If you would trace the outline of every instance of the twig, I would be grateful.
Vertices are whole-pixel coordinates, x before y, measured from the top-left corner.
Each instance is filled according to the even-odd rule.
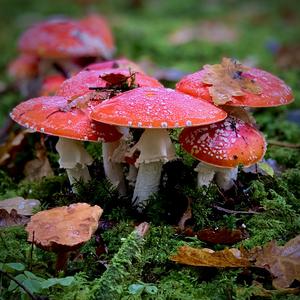
[[[300,148],[300,144],[296,144],[285,142],[273,140],[269,140],[268,143],[268,145],[275,146],[283,147],[292,148]]]
[[[35,231],[33,231],[33,235],[31,244],[30,255],[30,261],[29,270],[32,271],[32,267],[33,263],[32,265],[33,255],[34,240],[34,237]]]
[[[38,300],[38,298],[33,295],[25,286],[11,275],[8,273],[0,269],[0,273],[1,273],[13,281],[19,286],[28,294],[30,298],[34,300]]]
[[[259,212],[251,211],[237,211],[224,208],[217,205],[213,205],[213,209],[214,208],[220,211],[231,214],[260,214]]]

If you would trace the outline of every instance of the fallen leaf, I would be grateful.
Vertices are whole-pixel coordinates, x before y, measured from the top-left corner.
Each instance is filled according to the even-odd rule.
[[[272,241],[267,244],[262,248],[253,249],[254,255],[255,260],[256,258],[255,266],[267,269],[274,277],[273,282],[273,286],[277,289],[286,288],[290,286],[294,280],[300,281],[300,235],[289,241],[283,246],[277,246],[276,242]]]
[[[6,210],[1,208],[0,211],[0,228],[3,227],[8,227],[20,225],[24,225],[28,223],[29,221],[29,217],[24,217],[26,216],[19,215],[15,209],[12,209],[10,213]]]
[[[204,65],[205,74],[203,77],[203,83],[210,85],[209,92],[215,105],[223,105],[231,101],[233,96],[243,96],[247,92],[255,94],[260,94],[262,90],[251,75],[246,72],[250,69],[237,61],[233,59],[227,58],[223,58],[221,64],[209,65]]]
[[[267,297],[268,297],[272,298],[276,296],[289,294],[293,294],[295,295],[300,294],[300,288],[286,288],[274,290],[269,290],[264,288],[260,282],[254,281],[252,286],[256,288],[255,289],[253,293],[254,296]]]
[[[9,162],[13,161],[16,154],[17,153],[21,150],[26,136],[30,131],[28,130],[23,130],[16,134],[15,133],[11,133],[6,142],[0,145],[0,166],[4,166],[8,164],[9,164]]]
[[[45,146],[40,143],[36,143],[36,156],[37,158],[27,162],[25,165],[24,169],[24,173],[26,180],[31,181],[35,181],[44,177],[51,176],[55,175],[54,174],[48,159]]]
[[[29,216],[33,215],[33,209],[37,209],[40,205],[40,201],[35,199],[25,199],[21,197],[15,197],[13,198],[2,200],[0,200],[0,207],[1,209],[5,209],[7,211],[16,210],[18,214],[22,215]]]
[[[217,267],[223,268],[226,267],[246,267],[250,265],[250,263],[247,257],[244,257],[244,251],[234,248],[217,251],[216,252],[210,249],[204,248],[200,249],[194,248],[187,246],[183,246],[178,248],[178,253],[170,257],[171,260],[182,264],[190,265],[194,266]]]
[[[247,238],[248,236],[247,232],[243,231],[239,229],[233,229],[233,230],[226,228],[214,229],[210,228],[206,228],[201,230],[196,233],[197,237],[201,240],[212,244],[224,244],[229,245],[234,244]]]
[[[263,159],[262,161],[249,167],[244,167],[242,168],[243,172],[248,173],[266,175],[268,175],[272,177],[275,175],[273,174],[279,175],[284,171],[284,167],[279,165],[278,164],[275,160],[271,159]]]
[[[238,32],[237,29],[223,22],[208,21],[204,21],[197,24],[191,26],[187,26],[179,29],[174,32],[169,36],[169,40],[172,45],[179,45],[188,43],[192,41],[206,41],[214,44],[231,43],[237,40],[238,36]]]

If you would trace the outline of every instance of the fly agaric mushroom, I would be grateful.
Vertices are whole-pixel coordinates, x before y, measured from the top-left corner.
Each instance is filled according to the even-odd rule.
[[[90,120],[89,115],[92,109],[98,102],[89,101],[86,106],[73,106],[66,98],[58,96],[44,97],[34,98],[24,102],[16,106],[11,113],[11,118],[21,125],[32,130],[52,135],[58,136],[59,140],[56,146],[58,152],[60,156],[59,162],[61,167],[66,169],[71,185],[76,180],[81,178],[85,181],[89,181],[90,177],[87,166],[92,163],[92,159],[85,149],[80,141],[101,141],[112,142],[119,139],[122,135],[115,127],[104,124],[94,122]]]
[[[35,24],[30,28],[24,32],[19,41],[19,52],[32,54],[42,58],[51,58],[55,59],[75,57],[101,57],[108,59],[111,57],[114,51],[114,44],[112,35],[106,21],[100,16],[92,15],[78,21],[66,18],[52,19]]]
[[[16,81],[16,84],[20,91],[21,95],[25,97],[36,96],[36,92],[38,83],[34,80],[38,77],[39,61],[40,61],[38,57],[34,55],[26,54],[21,54],[14,60],[9,64],[8,69],[8,73],[10,77]]]
[[[94,63],[87,66],[86,66],[84,70],[88,71],[95,70],[99,70],[97,71],[108,69],[129,69],[133,72],[138,72],[143,73],[143,71],[140,66],[139,66],[135,63],[125,58],[121,58],[117,59],[103,62]]]
[[[175,128],[208,124],[223,120],[226,116],[226,112],[208,103],[195,98],[170,89],[145,87],[135,89],[121,94],[103,102],[96,107],[91,114],[91,118],[97,121],[113,125],[136,128],[143,128],[145,129],[137,144],[131,150],[131,152],[140,151],[139,158],[135,161],[139,169],[132,202],[140,211],[145,206],[150,195],[158,191],[162,167],[167,161],[172,160],[176,158],[175,150],[167,131],[168,128]]]
[[[265,154],[266,148],[266,142],[262,134],[252,125],[230,115],[223,121],[206,126],[202,126],[190,128],[185,128],[181,133],[179,137],[179,141],[182,147],[195,158],[201,161],[195,169],[198,173],[198,186],[208,186],[216,174],[216,183],[226,191],[231,188],[237,176],[237,166],[241,164],[245,166],[249,166],[261,160]]]
[[[102,100],[106,99],[130,89],[140,86],[162,87],[162,85],[155,79],[143,73],[137,72],[132,73],[131,71],[122,69],[99,69],[95,70],[84,70],[64,82],[58,90],[57,95],[67,97],[78,103],[78,105],[82,105],[93,99]],[[118,187],[118,191],[122,195],[126,194],[124,177],[121,164],[123,155],[126,151],[126,145],[129,144],[130,137],[129,130],[121,127],[117,128],[123,135],[122,139],[117,141],[115,140],[102,143],[102,147],[103,163],[105,174],[114,187]],[[113,159],[117,157],[119,159]]]
[[[265,71],[258,69],[245,67],[237,61],[227,58],[223,58],[222,63],[214,65],[205,65],[203,69],[195,73],[188,75],[178,82],[176,86],[177,90],[182,92],[218,105],[238,106],[257,107],[268,107],[284,105],[292,102],[294,98],[291,89],[279,78]]]
[[[106,21],[100,16],[94,14],[80,20],[75,20],[67,18],[52,19],[35,24],[22,34],[19,41],[19,49],[21,53],[34,55],[40,58],[39,73],[43,76],[49,73],[49,69],[58,71],[67,77],[71,74],[76,72],[87,64],[92,62],[99,58],[108,59],[112,57],[114,50],[114,43],[112,34]]]
[[[57,253],[56,267],[56,271],[65,270],[68,258],[68,252],[76,250],[90,239],[98,227],[98,223],[103,211],[98,205],[92,206],[86,203],[76,203],[69,206],[58,207],[51,209],[42,211],[32,216],[26,228],[28,235],[28,241],[35,244],[39,248]]]
[[[56,94],[58,89],[65,80],[65,79],[66,78],[61,75],[47,75],[49,76],[45,77],[42,83],[40,94],[40,96],[52,96]]]

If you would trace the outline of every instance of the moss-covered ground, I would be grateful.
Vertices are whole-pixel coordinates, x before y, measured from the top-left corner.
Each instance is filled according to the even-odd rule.
[[[185,211],[190,198],[193,216],[188,222],[195,232],[207,227],[246,228],[248,238],[229,246],[251,248],[275,239],[281,245],[300,233],[300,149],[269,144],[266,157],[277,161],[281,171],[272,177],[240,172],[236,186],[227,193],[221,193],[215,185],[197,190],[193,168],[196,162],[185,154],[177,147],[182,160],[165,165],[163,179],[160,192],[152,198],[143,215],[139,215],[130,207],[130,198],[118,199],[117,194],[104,179],[101,167],[101,147],[95,144],[85,145],[96,161],[91,169],[94,179],[88,184],[78,183],[78,194],[72,194],[65,173],[58,168],[56,154],[51,151],[54,141],[50,139],[46,141],[49,151],[48,155],[56,175],[36,182],[25,182],[21,167],[23,162],[33,157],[33,144],[39,137],[32,135],[15,160],[16,168],[11,169],[4,166],[0,172],[0,199],[5,199],[16,195],[40,200],[43,209],[78,202],[86,202],[99,205],[104,209],[103,222],[95,237],[80,250],[70,261],[65,275],[75,276],[75,281],[68,287],[56,286],[43,290],[43,299],[79,300],[90,299],[92,291],[102,284],[108,286],[97,299],[258,299],[263,299],[253,281],[261,282],[267,290],[272,288],[270,275],[258,270],[198,268],[175,264],[169,258],[179,245],[187,244],[197,247],[206,247],[218,250],[227,246],[207,244],[196,237],[180,233],[174,228]],[[19,35],[28,25],[49,15],[60,14],[77,17],[90,10],[106,15],[112,26],[116,38],[117,54],[136,61],[149,60],[160,68],[171,68],[184,72],[194,72],[207,63],[216,63],[224,56],[250,61],[284,79],[293,89],[295,101],[287,107],[258,109],[253,112],[258,124],[268,140],[274,140],[296,145],[300,140],[300,120],[291,123],[290,114],[300,110],[300,73],[299,54],[291,51],[278,54],[278,48],[300,45],[300,6],[297,1],[199,1],[195,0],[143,1],[141,7],[129,1],[74,1],[0,0],[0,80],[9,83],[5,69],[8,62],[16,56],[16,42]],[[12,227],[0,230],[0,261],[5,263],[18,262],[37,275],[46,278],[55,276],[55,255],[33,248],[26,240],[26,233],[22,227]],[[205,20],[220,21],[229,24],[239,33],[235,41],[216,44],[205,40],[191,41],[174,47],[169,40],[170,34],[183,27],[198,24]],[[21,98],[15,91],[0,95],[0,126],[4,124],[10,110]],[[130,235],[135,225],[143,220],[151,223],[150,231],[142,243],[134,240]],[[28,297],[18,291],[7,292],[8,279],[3,275],[0,280],[0,299],[19,299]],[[106,268],[113,260],[115,267],[109,281],[99,281]],[[277,299],[300,299],[300,295],[274,293],[268,298]],[[229,212],[255,210],[260,207],[258,214],[234,214]],[[290,62],[284,65],[278,63],[281,55],[286,55]],[[226,212],[216,209],[216,205],[231,210]],[[173,88],[174,82],[168,81],[167,85]],[[124,239],[131,252],[124,246]],[[90,6],[81,4],[91,2]]]

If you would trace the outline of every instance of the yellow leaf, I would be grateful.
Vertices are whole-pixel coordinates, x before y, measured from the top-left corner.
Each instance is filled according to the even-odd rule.
[[[245,256],[243,252],[238,249],[234,248],[214,252],[213,250],[205,248],[200,249],[194,248],[187,246],[183,246],[178,249],[178,254],[171,256],[171,260],[179,263],[184,264],[195,266],[218,267],[246,267],[250,265],[249,260]]]

